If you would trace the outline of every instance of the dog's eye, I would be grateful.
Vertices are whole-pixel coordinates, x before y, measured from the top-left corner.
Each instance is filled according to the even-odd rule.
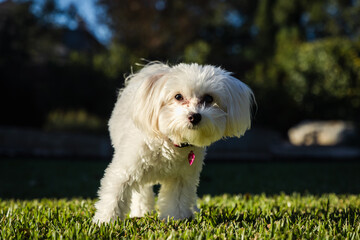
[[[181,101],[183,100],[183,96],[180,94],[176,94],[175,97],[176,100]]]
[[[205,95],[203,98],[203,102],[208,103],[212,103],[213,101],[213,97],[209,95]]]

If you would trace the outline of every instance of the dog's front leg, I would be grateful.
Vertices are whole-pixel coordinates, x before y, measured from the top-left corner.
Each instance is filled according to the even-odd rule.
[[[130,217],[144,217],[146,213],[149,213],[154,210],[155,200],[154,196],[153,187],[152,185],[144,185],[146,186],[142,186],[137,189],[133,190],[132,195]]]
[[[196,203],[197,196],[196,191],[196,181],[193,182],[185,181],[182,179],[173,179],[173,180],[162,183],[158,199],[158,204],[160,212],[160,218],[165,219],[173,217],[175,220],[180,219],[188,218],[193,216],[194,207],[194,203]]]
[[[93,221],[97,223],[108,222],[114,221],[119,217],[120,219],[124,219],[129,211],[130,211],[131,197],[132,192],[135,183],[131,179],[131,175],[124,173],[120,173],[117,171],[113,171],[113,169],[109,166],[101,182],[101,186],[98,193],[99,197],[99,201],[95,204],[96,212]]]

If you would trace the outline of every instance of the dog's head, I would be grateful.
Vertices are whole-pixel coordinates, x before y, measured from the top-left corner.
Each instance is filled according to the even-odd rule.
[[[216,141],[222,138],[235,136],[240,137],[250,128],[251,120],[251,106],[253,98],[253,94],[249,87],[220,68],[208,65],[203,66],[196,64],[181,64],[171,67],[164,64],[157,63],[145,66],[141,71],[133,76],[143,78],[141,85],[137,90],[135,94],[133,112],[132,116],[136,126],[150,136],[170,139],[175,145],[188,144],[202,147],[207,146]]]

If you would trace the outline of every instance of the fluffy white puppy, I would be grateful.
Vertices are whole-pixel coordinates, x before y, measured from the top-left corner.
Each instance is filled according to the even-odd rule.
[[[118,218],[124,219],[129,212],[131,217],[141,217],[154,209],[154,194],[151,186],[157,183],[161,184],[158,199],[158,207],[160,211],[160,218],[165,219],[169,218],[180,219],[191,217],[196,209],[197,188],[205,154],[206,146],[220,139],[233,136],[240,137],[250,126],[251,121],[250,110],[253,97],[252,92],[249,87],[220,68],[208,65],[203,66],[196,64],[179,64],[172,67],[161,63],[151,63],[137,73],[127,77],[125,88],[121,91],[109,122],[109,127],[114,153],[113,160],[106,169],[99,191],[99,201],[95,204],[96,210],[94,221],[98,223],[114,221]]]

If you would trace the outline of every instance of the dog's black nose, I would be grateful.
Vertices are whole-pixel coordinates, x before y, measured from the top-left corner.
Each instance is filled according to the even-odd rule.
[[[188,118],[190,122],[194,125],[196,125],[200,122],[202,117],[201,114],[197,113],[194,113],[190,114]]]

